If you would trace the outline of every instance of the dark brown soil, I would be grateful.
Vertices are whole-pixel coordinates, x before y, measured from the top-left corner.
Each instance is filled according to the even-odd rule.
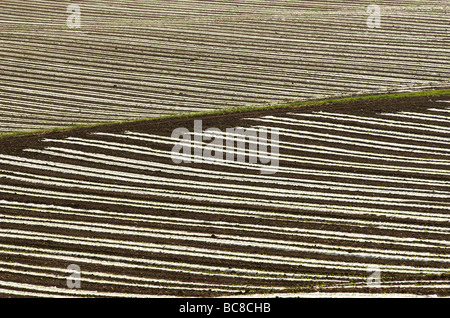
[[[65,145],[57,141],[70,137],[99,140],[148,147],[162,151],[170,151],[170,145],[114,137],[91,135],[97,132],[121,134],[130,131],[169,137],[175,128],[185,127],[192,131],[194,119],[203,119],[203,129],[254,125],[248,118],[267,116],[289,117],[290,112],[310,113],[318,111],[376,117],[379,112],[425,112],[429,108],[443,106],[435,101],[449,98],[444,96],[437,98],[424,97],[368,101],[215,115],[174,119],[161,119],[0,139],[0,154],[72,165],[76,167],[102,169],[120,174],[136,174],[143,178],[132,180],[111,180],[104,176],[91,176],[63,172],[29,165],[21,167],[11,163],[0,162],[0,201],[8,201],[7,206],[0,205],[0,228],[15,233],[20,237],[0,235],[0,259],[7,270],[0,272],[2,281],[66,289],[65,274],[52,269],[63,269],[72,263],[78,264],[85,273],[103,273],[105,282],[85,280],[83,290],[90,291],[156,295],[210,297],[235,293],[211,290],[206,284],[233,285],[242,293],[279,292],[278,287],[287,292],[331,291],[336,292],[375,292],[369,288],[350,287],[352,280],[361,286],[367,278],[368,272],[355,265],[346,269],[308,265],[308,261],[378,264],[382,269],[383,283],[433,280],[450,282],[447,275],[416,274],[400,273],[389,270],[389,266],[443,269],[448,268],[450,225],[448,221],[398,217],[398,212],[423,213],[430,216],[448,215],[448,198],[432,198],[418,191],[450,192],[450,173],[429,174],[427,169],[448,170],[448,166],[385,161],[374,158],[353,158],[342,155],[329,155],[296,150],[282,151],[282,155],[306,156],[317,159],[341,160],[363,164],[378,164],[415,168],[420,172],[382,171],[367,167],[328,167],[312,163],[280,161],[282,168],[303,169],[384,176],[386,180],[351,179],[344,176],[323,176],[279,171],[274,177],[296,179],[293,185],[279,185],[251,179],[257,172],[235,167],[206,164],[185,164],[205,172],[194,176],[182,176],[162,170],[154,171],[139,167],[122,167],[111,164],[34,153],[23,150],[56,147],[144,161],[173,165],[170,159],[151,155],[79,145]],[[371,193],[369,189],[359,193],[350,187],[338,190],[320,189],[316,191],[329,193],[329,198],[282,198],[270,192],[238,193],[224,185],[267,187],[278,190],[311,191],[302,179],[319,182],[338,182],[350,185],[405,188],[417,191],[417,195]],[[308,234],[306,230],[336,232],[365,236],[403,238],[427,243],[421,247],[381,240],[358,240],[333,234],[327,237]],[[384,292],[450,295],[449,287],[399,287],[393,283],[393,287],[383,288]],[[349,214],[338,209],[306,209],[295,205],[308,203],[319,207],[368,208],[390,211],[393,215]],[[212,188],[196,189],[175,182],[147,183],[155,177],[189,181],[209,182]],[[354,202],[336,200],[332,195],[386,196],[386,201]],[[310,278],[300,281],[288,280],[286,274],[322,275],[340,277],[345,284]],[[207,171],[219,171],[249,175],[248,179],[240,182],[212,177]],[[171,282],[147,282],[107,275],[125,275],[143,279],[182,281],[189,287],[202,287],[198,290],[178,288]],[[442,183],[438,185],[416,184],[388,181],[388,177],[424,179]],[[395,258],[403,252],[443,255],[441,259],[429,260],[416,255],[414,259]],[[317,142],[281,136],[281,141],[330,147],[327,142]],[[39,179],[49,183],[41,184],[21,179],[25,173],[44,178],[59,178],[58,184],[51,179]],[[280,243],[267,247],[255,245],[254,241],[271,242],[275,240],[303,249],[287,249]],[[399,253],[385,258],[377,256],[376,251],[392,250]],[[433,226],[435,230],[406,230],[405,226]],[[344,149],[369,152],[374,151],[362,146],[348,145]],[[379,154],[396,156],[405,155],[403,151],[385,150]],[[131,190],[121,193],[118,187],[134,187],[146,192]],[[78,186],[76,182],[89,182],[103,187]],[[109,230],[135,230],[135,234],[105,231]],[[440,147],[431,143],[415,142],[414,145]],[[132,283],[159,285],[150,289]],[[448,159],[448,155],[428,157],[428,159]],[[47,208],[34,208],[26,204],[42,204]],[[218,253],[201,255],[204,248]],[[303,265],[288,260],[299,259],[307,261]],[[73,260],[52,258],[53,253]],[[222,257],[228,253],[234,253],[235,259]],[[427,206],[410,207],[425,201]],[[278,276],[261,272],[278,271]],[[112,258],[116,257],[116,264],[107,264]],[[193,270],[196,265],[211,266]],[[411,158],[426,158],[410,153]],[[444,132],[435,136],[450,137]],[[403,200],[396,205],[391,199]],[[167,203],[180,205],[170,208]],[[245,244],[234,244],[249,239]],[[248,272],[238,275],[240,269]],[[261,286],[270,287],[261,291]],[[22,286],[14,290],[25,290]]]

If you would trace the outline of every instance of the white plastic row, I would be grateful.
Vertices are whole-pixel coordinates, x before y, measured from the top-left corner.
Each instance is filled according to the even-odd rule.
[[[95,238],[79,237],[67,235],[42,233],[42,232],[0,229],[0,237],[12,239],[18,239],[30,241],[51,242],[55,243],[82,246],[87,246],[93,248],[110,248],[129,251],[131,250],[142,253],[149,253],[158,255],[180,255],[207,259],[222,260],[262,264],[267,264],[302,266],[311,268],[322,268],[334,270],[366,271],[370,262],[365,263],[348,261],[335,261],[322,259],[256,254],[250,254],[242,252],[233,252],[222,250],[213,250],[205,248],[159,244],[153,247],[148,243],[144,243]],[[399,273],[445,273],[447,268],[436,267],[401,265],[389,265],[385,264],[383,267],[384,272]],[[380,260],[385,260],[387,259],[377,254],[363,253],[353,253],[347,256],[362,257],[367,261],[372,258]],[[421,258],[411,258],[402,259],[411,261],[424,260]],[[141,258],[152,263],[154,259]],[[331,253],[337,256],[342,256],[342,253]],[[442,258],[439,262],[446,263]]]
[[[286,235],[300,239],[307,237],[314,237],[320,239],[336,239],[340,241],[348,241],[364,243],[398,245],[419,248],[443,248],[450,243],[444,240],[426,239],[414,236],[404,237],[359,233],[314,229],[310,229],[294,227],[279,227],[275,226],[259,225],[251,223],[234,223],[222,221],[218,222],[192,219],[187,216],[185,218],[144,214],[125,213],[97,210],[84,210],[61,206],[47,205],[0,200],[0,206],[4,208],[6,214],[6,209],[32,211],[48,218],[55,220],[59,217],[86,217],[99,219],[99,223],[93,222],[96,224],[103,224],[104,220],[123,220],[132,221],[138,223],[142,226],[157,225],[166,225],[188,227],[195,228],[207,226],[211,229],[217,229],[231,231],[245,232],[249,235],[262,232],[277,235]],[[428,227],[422,231],[430,230]],[[203,216],[209,216],[205,212]],[[134,229],[138,231],[139,227]],[[318,223],[324,224],[321,222],[313,222]]]
[[[146,248],[154,249],[161,248],[165,249],[170,247],[156,243],[139,243],[142,238],[159,239],[169,240],[181,249],[185,248],[189,249],[190,244],[196,243],[201,244],[209,251],[222,251],[222,246],[237,247],[251,247],[259,250],[248,254],[258,253],[254,256],[259,259],[259,251],[263,251],[269,258],[277,255],[270,255],[268,251],[277,252],[282,251],[295,253],[304,253],[321,254],[333,256],[349,256],[357,258],[369,258],[403,261],[416,261],[446,263],[450,263],[450,255],[442,254],[442,252],[419,252],[410,250],[366,247],[356,247],[343,244],[328,244],[276,239],[270,239],[247,236],[243,236],[220,234],[213,239],[209,233],[151,228],[136,228],[129,226],[109,224],[93,224],[89,222],[61,220],[57,221],[33,217],[19,217],[1,214],[1,222],[6,225],[4,229],[0,229],[0,233],[11,233],[16,231],[7,228],[6,226],[27,225],[38,228],[46,228],[35,235],[41,236],[45,233],[50,233],[57,229],[77,231],[84,233],[96,233],[97,242],[102,242],[101,235],[111,234],[118,238],[107,242],[120,242],[118,246],[125,242]],[[133,236],[132,240],[127,241],[121,236]],[[82,237],[78,234],[72,237]],[[223,251],[223,255],[229,252]]]

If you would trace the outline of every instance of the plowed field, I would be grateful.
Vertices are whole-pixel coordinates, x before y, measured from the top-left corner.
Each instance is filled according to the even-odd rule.
[[[278,110],[207,116],[202,118],[204,127],[276,127],[280,129],[280,167],[275,175],[260,175],[260,165],[229,162],[174,164],[169,156],[172,146],[171,131],[177,127],[192,128],[194,118],[164,119],[46,134],[2,139],[0,143],[0,296],[215,296],[248,294],[333,292],[430,294],[449,295],[450,231],[450,95],[442,97],[367,101]],[[72,263],[81,267],[82,289],[72,289],[66,287],[67,268]],[[376,288],[367,286],[368,270],[373,265],[381,269],[381,286]]]
[[[450,73],[448,1],[403,1],[381,0],[376,2],[382,9],[381,28],[371,29],[366,25],[368,14],[365,9],[373,1],[288,1],[256,0],[252,1],[222,0],[215,1],[83,0],[75,1],[81,7],[81,29],[70,29],[66,26],[68,2],[44,0],[25,1],[1,0],[0,8],[0,133],[158,116],[168,114],[250,105],[275,104],[293,100],[302,100],[343,95],[418,89],[449,85]]]

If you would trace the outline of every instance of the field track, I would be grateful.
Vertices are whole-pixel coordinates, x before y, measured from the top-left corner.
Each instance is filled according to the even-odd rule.
[[[178,126],[192,129],[193,119],[162,119],[121,125],[1,139],[0,147],[0,295],[12,297],[29,296],[216,296],[281,293],[379,293],[450,295],[449,263],[450,227],[450,96],[393,100],[379,100],[236,114],[213,115],[202,118],[204,127],[276,127],[280,129],[280,167],[275,175],[260,175],[260,165],[226,162],[175,165],[170,158],[170,151],[175,141],[170,138],[172,130]],[[66,287],[67,268],[71,263],[80,266],[82,273],[82,289],[73,290]],[[370,266],[380,266],[382,283],[379,288],[368,288],[366,283]]]
[[[24,1],[2,0],[0,5],[0,133],[82,124],[105,122],[248,105],[275,104],[293,100],[304,100],[332,96],[393,91],[418,90],[424,87],[448,86],[450,73],[448,1],[405,1],[381,0],[376,3],[382,7],[382,28],[368,29],[366,8],[372,1],[275,1],[268,0],[242,1],[233,0],[221,1],[147,1],[139,0],[77,1],[82,11],[82,28],[67,29],[67,3],[47,0]]]

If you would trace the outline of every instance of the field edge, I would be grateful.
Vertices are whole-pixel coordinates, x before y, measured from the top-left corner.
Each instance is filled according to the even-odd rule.
[[[360,102],[378,100],[383,100],[420,97],[436,97],[450,95],[450,88],[436,89],[423,91],[396,93],[380,94],[362,95],[343,97],[312,100],[293,101],[288,103],[276,104],[261,106],[250,106],[232,107],[208,111],[182,113],[171,115],[151,117],[145,117],[133,120],[115,121],[104,123],[98,123],[83,125],[77,125],[25,131],[19,131],[8,133],[0,134],[0,140],[18,137],[27,137],[38,136],[58,132],[70,132],[82,129],[101,127],[110,127],[125,124],[136,123],[159,120],[172,119],[182,119],[214,115],[245,113],[255,111],[275,110],[289,108],[297,108],[309,106],[319,106],[353,102]]]

